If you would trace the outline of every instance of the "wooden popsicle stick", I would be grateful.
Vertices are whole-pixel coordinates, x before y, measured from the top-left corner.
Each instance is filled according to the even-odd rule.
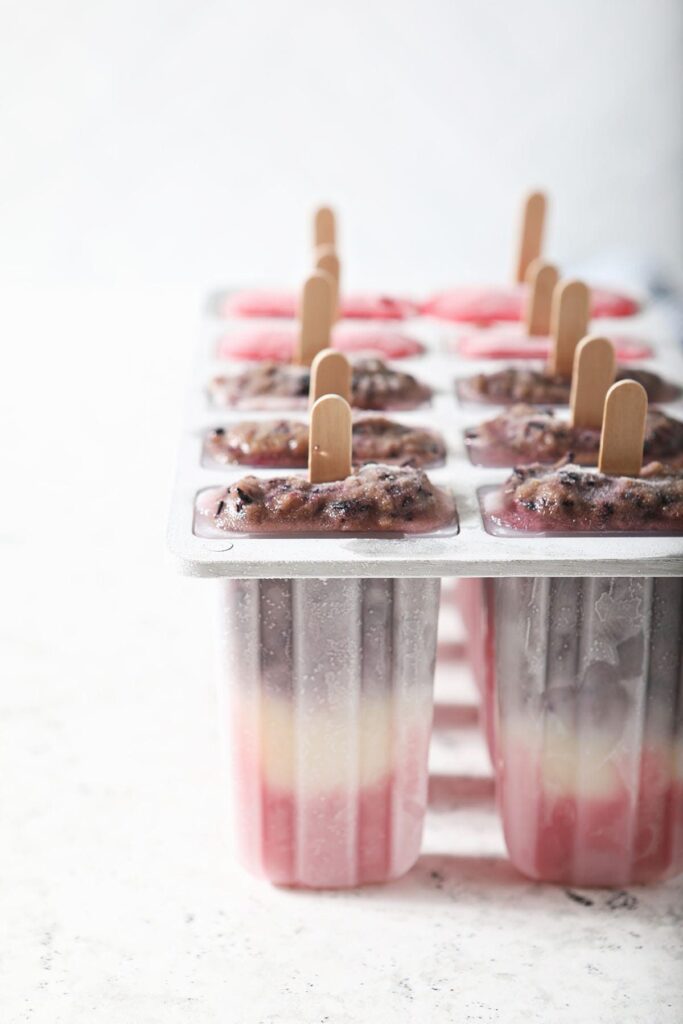
[[[309,401],[311,406],[321,397],[327,394],[335,394],[350,402],[351,394],[351,377],[352,373],[350,363],[343,353],[327,348],[317,353],[311,364],[311,372],[309,394]]]
[[[294,361],[309,366],[317,352],[330,346],[330,336],[332,320],[332,307],[334,288],[334,281],[325,271],[316,270],[309,276],[304,284],[299,312],[300,326]]]
[[[587,333],[590,311],[590,291],[583,282],[576,280],[560,281],[555,289],[552,297],[550,330],[552,342],[549,365],[550,372],[569,379],[572,373],[574,356],[577,344]]]
[[[541,256],[547,203],[546,195],[539,191],[528,193],[524,201],[516,270],[516,280],[519,284],[525,281],[528,268],[530,263]]]
[[[576,349],[574,358],[570,399],[570,424],[575,427],[601,429],[606,395],[614,381],[616,369],[616,358],[614,346],[608,338],[597,336],[588,336],[581,341]]]
[[[598,467],[601,472],[613,475],[638,476],[642,467],[644,435],[648,403],[646,391],[640,383],[630,380],[623,380],[612,385],[606,395]]]
[[[317,246],[315,250],[315,267],[328,273],[334,282],[333,307],[333,320],[339,320],[340,269],[340,263],[338,255],[333,246],[329,244]]]
[[[529,287],[525,312],[525,323],[527,334],[531,336],[541,336],[550,334],[551,307],[553,291],[559,279],[557,268],[553,265],[544,262],[540,257],[530,262],[526,276],[526,281]]]
[[[314,215],[314,247],[325,244],[336,245],[336,220],[334,212],[330,207],[322,206],[316,209]]]
[[[310,482],[315,483],[329,482],[346,478],[351,472],[352,440],[352,421],[350,405],[338,395],[327,394],[316,400],[311,410],[310,420],[308,473]]]

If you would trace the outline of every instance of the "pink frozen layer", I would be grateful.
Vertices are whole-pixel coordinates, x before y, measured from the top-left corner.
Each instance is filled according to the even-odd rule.
[[[431,532],[456,523],[455,502],[449,492],[434,485],[423,470],[412,466],[386,466],[374,463],[361,467],[343,480],[312,484],[303,476],[278,477],[266,479],[247,476],[225,487],[208,488],[199,493],[196,500],[196,512],[209,526],[224,531],[268,534],[353,533],[373,532],[414,534]]]
[[[238,841],[243,862],[249,871],[277,884],[321,888],[345,887],[385,881],[407,872],[419,855],[426,799],[428,750],[431,714],[422,706],[397,708],[392,697],[360,702],[356,727],[350,728],[347,714],[317,715],[309,711],[298,721],[295,702],[261,695],[257,714],[249,700],[236,699],[233,719]]]
[[[669,746],[645,747],[638,759],[606,754],[600,737],[581,743],[568,736],[547,739],[542,752],[534,751],[535,722],[528,734],[522,725],[501,735],[501,768],[498,781],[499,799],[508,849],[514,865],[527,876],[543,881],[590,886],[615,886],[656,881],[683,871],[683,779],[676,767],[677,752]]]
[[[421,311],[425,314],[447,320],[484,325],[489,325],[498,321],[519,321],[523,318],[526,299],[526,285],[507,287],[464,287],[452,289],[436,295],[423,304]],[[605,289],[595,288],[591,290],[592,301],[591,317],[624,317],[633,315],[639,311],[639,304],[631,297]]]
[[[462,356],[475,359],[547,359],[550,355],[552,347],[552,339],[547,336],[529,336],[521,327],[505,325],[479,329],[456,340],[453,347]],[[624,363],[647,358],[652,355],[652,347],[637,339],[614,335],[608,332],[607,335],[615,346],[617,358]]]
[[[229,294],[222,302],[220,311],[223,316],[275,318],[295,318],[298,312],[299,296],[292,292],[246,290]],[[354,319],[385,320],[401,320],[417,315],[419,311],[417,305],[409,300],[402,298],[369,293],[343,295],[341,301],[341,314],[343,318]]]
[[[217,357],[255,361],[270,360],[278,362],[288,362],[292,360],[298,333],[297,328],[293,326],[278,328],[257,328],[226,334],[218,340]],[[397,359],[420,355],[425,351],[423,345],[418,341],[397,331],[375,328],[352,330],[337,327],[332,334],[332,347],[346,353],[364,353],[386,358]]]

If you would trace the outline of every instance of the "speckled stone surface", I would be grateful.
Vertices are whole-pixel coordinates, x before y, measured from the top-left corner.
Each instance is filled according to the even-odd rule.
[[[163,534],[189,344],[195,332],[198,296],[162,293],[10,294],[0,308],[0,331],[13,342],[12,373],[2,375],[4,431],[21,442],[3,451],[3,477],[12,481],[0,536],[6,606],[0,625],[2,664],[0,700],[0,1016],[3,1021],[54,1024],[283,1024],[420,1022],[680,1024],[683,1017],[683,888],[680,881],[618,893],[536,886],[518,876],[505,857],[487,760],[476,726],[472,686],[459,664],[454,622],[444,621],[447,658],[439,672],[429,811],[423,856],[408,876],[389,886],[344,893],[281,892],[244,875],[231,858],[227,778],[213,680],[212,583],[176,578],[165,560]],[[50,337],[37,365],[35,345]],[[22,397],[15,382],[31,381]]]

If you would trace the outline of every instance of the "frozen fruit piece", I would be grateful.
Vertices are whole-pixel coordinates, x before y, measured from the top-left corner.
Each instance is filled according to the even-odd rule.
[[[505,405],[522,402],[535,405],[565,405],[569,403],[570,381],[544,369],[521,366],[511,366],[491,373],[481,373],[457,381],[457,390],[461,400]],[[617,370],[616,380],[631,379],[642,384],[651,403],[659,403],[673,400],[678,395],[678,388],[651,371],[633,368]]]
[[[246,421],[211,431],[206,438],[205,449],[207,456],[215,462],[247,465],[268,468],[304,468],[308,463],[308,424],[294,420],[262,420],[258,421]],[[426,466],[438,464],[445,459],[445,446],[441,436],[428,429],[410,426],[379,416],[366,417],[355,419],[352,430],[353,462],[357,465],[374,462],[402,465]]]
[[[223,316],[277,318],[293,318],[297,316],[299,301],[299,296],[292,292],[262,291],[253,290],[236,292],[229,295],[221,302],[220,311]],[[418,313],[418,306],[409,300],[402,298],[370,293],[343,295],[341,299],[341,317],[352,319],[403,320]]]
[[[261,479],[248,475],[230,486],[202,492],[197,501],[198,514],[210,519],[216,528],[229,531],[252,532],[387,532],[416,533],[427,532],[453,522],[455,511],[452,497],[432,483],[422,470],[409,467],[392,467],[372,464],[364,467],[343,480],[326,483],[312,483],[302,477]]]
[[[537,531],[660,531],[683,532],[683,470],[668,470],[659,463],[652,463],[645,467],[638,477],[611,476],[564,461],[553,468],[536,464],[516,469],[486,507],[487,514],[495,524],[515,529]]]
[[[266,362],[252,365],[233,377],[222,375],[213,378],[209,385],[209,395],[216,406],[250,409],[303,408],[307,405],[311,372],[307,366]],[[431,396],[431,389],[411,375],[390,367],[379,359],[361,358],[353,362],[351,404],[356,408],[367,410],[408,409],[427,402]]]
[[[277,328],[266,327],[232,332],[223,336],[218,342],[217,357],[247,360],[285,362],[292,361],[298,336],[298,329],[294,326]],[[332,347],[346,353],[365,353],[391,359],[405,358],[422,354],[425,347],[414,338],[397,330],[374,328],[346,330],[342,327],[335,327],[332,333]]]
[[[477,359],[549,359],[554,341],[548,336],[528,336],[521,327],[496,326],[476,331],[461,337],[455,342],[455,349],[462,356]],[[652,355],[651,346],[637,339],[619,336],[609,333],[608,336],[615,346],[617,358],[624,362],[648,358]]]
[[[463,287],[449,290],[434,296],[422,306],[422,312],[441,319],[485,325],[500,321],[517,321],[522,319],[525,310],[527,290],[526,284],[507,288]],[[632,298],[606,289],[592,288],[591,293],[591,317],[619,317],[630,316],[638,312],[639,304]]]
[[[493,467],[514,466],[536,462],[553,463],[571,452],[573,461],[579,464],[596,465],[600,446],[600,430],[582,427],[572,427],[567,419],[557,416],[552,410],[519,403],[492,419],[466,430],[465,437],[470,457],[475,464]],[[658,460],[671,467],[683,467],[683,423],[657,410],[651,410],[647,415],[644,448],[646,461]]]

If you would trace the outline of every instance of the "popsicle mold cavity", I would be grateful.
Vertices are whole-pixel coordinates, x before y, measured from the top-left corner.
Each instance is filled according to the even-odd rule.
[[[295,292],[246,290],[229,294],[219,303],[219,313],[224,316],[276,318],[294,318],[298,315],[299,297]],[[417,314],[418,308],[415,303],[407,299],[376,294],[349,294],[341,296],[340,309],[342,317],[352,319],[387,320],[401,320]]]
[[[495,672],[498,712],[496,769],[499,801],[510,858],[521,871],[532,878],[575,885],[620,886],[665,878],[683,872],[683,580],[676,578],[501,578],[493,580],[495,632]]]
[[[209,395],[214,405],[221,407],[232,407],[244,409],[306,408],[309,393],[310,371],[308,367],[270,362],[262,362],[248,367],[240,373],[233,376],[220,375],[213,378],[209,386]],[[431,389],[411,375],[395,369],[378,359],[362,358],[353,362],[351,403],[355,408],[367,410],[404,409],[414,408],[430,400]]]
[[[491,373],[480,373],[456,381],[456,390],[460,399],[466,401],[504,405],[523,403],[535,405],[565,405],[569,403],[571,381],[544,369],[524,366],[511,366]],[[674,400],[678,395],[678,389],[651,371],[633,368],[619,368],[616,375],[616,380],[628,379],[637,381],[644,387],[650,402],[659,403]]]
[[[466,430],[465,435],[466,446],[472,462],[478,466],[501,467],[537,462],[552,463],[571,453],[572,461],[581,464],[593,465],[597,463],[600,444],[600,429],[573,427],[566,418],[556,416],[553,410],[518,404],[494,418]],[[647,415],[644,444],[644,454],[646,461],[658,459],[670,467],[681,467],[683,463],[683,423],[658,410],[651,410]]]
[[[386,881],[409,870],[419,853],[427,793],[427,757],[432,716],[432,696],[440,580],[413,579],[226,580],[222,585],[225,683],[232,703],[232,746],[236,792],[238,844],[245,867],[277,884],[313,887],[343,887]]]
[[[527,299],[527,284],[510,287],[462,287],[449,290],[436,295],[422,306],[423,313],[442,319],[477,324],[484,326],[500,321],[517,321],[523,318]],[[605,289],[591,288],[591,317],[619,317],[635,315],[640,305],[631,297]]]
[[[455,522],[455,508],[452,495],[431,483],[424,471],[414,468],[371,464],[363,467],[345,479],[326,483],[312,483],[300,476],[264,479],[249,476],[227,486],[203,491],[197,499],[197,512],[219,530],[257,533],[338,532],[374,532],[419,533],[430,532]]]
[[[291,327],[253,327],[248,330],[232,331],[220,338],[217,348],[217,357],[243,360],[287,362],[293,359],[299,329],[295,325]],[[419,341],[401,332],[384,328],[347,329],[336,327],[332,332],[331,346],[345,353],[363,353],[385,358],[396,359],[420,355],[424,352],[424,347]]]
[[[522,531],[544,532],[603,531],[645,532],[666,531],[673,533],[683,532],[683,470],[667,469],[659,463],[651,463],[643,469],[638,477],[613,476],[564,461],[551,468],[538,464],[516,468],[501,489],[488,495],[485,500],[485,513],[494,525]]]
[[[308,426],[304,421],[286,420],[244,421],[231,426],[210,431],[205,440],[205,454],[208,460],[221,464],[238,464],[271,468],[304,468],[308,463]],[[381,416],[356,418],[352,428],[353,462],[357,465],[373,462],[396,465],[428,466],[442,463],[446,456],[445,443],[440,435],[431,430],[399,423]]]

